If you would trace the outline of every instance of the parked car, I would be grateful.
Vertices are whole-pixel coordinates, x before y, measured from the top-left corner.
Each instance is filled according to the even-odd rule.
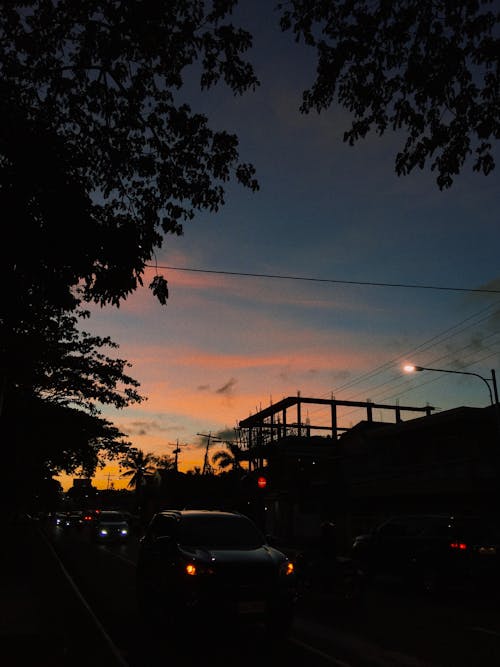
[[[129,538],[130,528],[125,516],[120,511],[102,511],[95,515],[92,524],[93,538],[99,542],[125,541]]]
[[[257,526],[245,515],[234,512],[206,510],[173,510],[158,513],[152,519],[140,541],[137,575],[138,600],[144,617],[154,620],[176,622],[201,620],[206,623],[213,619],[264,624],[270,633],[285,634],[292,624],[296,594],[296,583],[293,563],[284,553],[269,545]]]
[[[498,524],[483,517],[460,517],[449,515],[435,515],[420,514],[396,516],[385,521],[366,534],[356,537],[352,546],[352,556],[367,575],[371,576],[383,574],[397,576],[429,593],[452,587],[480,589],[485,586],[498,585],[500,581],[500,530]]]

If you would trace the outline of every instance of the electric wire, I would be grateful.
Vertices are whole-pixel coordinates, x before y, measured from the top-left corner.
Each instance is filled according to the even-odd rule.
[[[416,391],[421,388],[428,385],[443,379],[445,373],[416,383],[409,387],[407,378],[401,379],[401,381],[393,386],[390,393],[375,394],[370,400],[376,402],[380,402],[393,399],[397,399],[406,394]],[[475,359],[469,363],[464,364],[461,366],[465,369],[469,368],[498,354],[498,351],[494,351],[478,359]],[[360,408],[356,408],[343,412],[342,416],[344,419],[348,416],[357,412]],[[407,387],[404,391],[395,391],[401,386]]]
[[[424,352],[433,349],[437,344],[441,344],[472,328],[477,326],[490,318],[493,313],[491,312],[480,318],[487,311],[494,311],[498,304],[494,303],[471,315],[453,326],[434,336],[415,348],[412,352],[403,354],[387,362],[355,379],[336,388],[337,394],[340,389],[351,388],[360,383],[370,381],[392,368],[398,361],[407,360],[417,351]],[[439,380],[442,376],[415,383],[409,388],[408,383],[408,377],[402,377],[397,375],[367,389],[366,393],[370,393],[370,401],[379,402],[392,398],[398,398],[425,385]],[[460,354],[462,358],[462,367],[468,368],[498,354],[496,349],[477,360],[477,349],[473,353],[474,359],[468,363],[464,363],[472,355],[463,355],[464,351],[472,347],[477,348],[478,343],[474,341],[451,350],[445,354],[434,358],[425,364],[430,366]],[[483,345],[499,334],[500,332],[496,331],[482,337],[479,345]],[[320,413],[325,413],[325,408],[321,406],[311,409],[310,414],[320,417]],[[389,393],[376,391],[388,385],[392,385]],[[361,400],[359,393],[355,396],[349,396],[344,400]],[[359,409],[352,409],[343,413],[343,418]],[[400,392],[399,387],[405,387],[404,391]],[[468,322],[467,326],[460,326]],[[475,317],[477,321],[471,322]],[[331,391],[330,395],[336,393]]]
[[[500,294],[500,289],[472,288],[418,284],[396,283],[390,283],[370,281],[361,281],[345,280],[281,274],[274,274],[249,272],[204,269],[189,267],[177,267],[169,265],[156,265],[145,264],[145,268],[154,269],[163,269],[173,271],[223,275],[226,276],[237,276],[287,280],[346,285],[378,287],[385,287],[409,289],[416,289],[474,293]]]
[[[494,290],[478,288],[461,288],[430,285],[421,285],[397,283],[381,283],[370,281],[350,281],[279,274],[274,274],[203,269],[190,267],[177,267],[169,265],[154,264],[156,265],[145,265],[149,268],[223,275],[293,280],[312,282],[367,286],[375,286],[441,290],[465,292],[475,292],[495,294],[500,294],[500,290]],[[334,393],[353,386],[373,377],[387,369],[399,360],[414,354],[419,351],[425,351],[427,345],[441,337],[445,333],[454,329],[461,324],[478,316],[474,314],[460,323],[433,337],[407,354],[385,363],[373,370],[336,388],[330,394]],[[486,312],[497,304],[488,306],[478,313]],[[445,338],[439,342],[444,342]]]
[[[287,280],[345,285],[383,287],[476,293],[495,294],[500,294],[500,290],[480,288],[468,288],[445,286],[398,283],[386,283],[371,281],[357,281],[278,274],[204,269],[189,267],[179,267],[155,264],[145,266],[148,268],[221,275]],[[479,325],[491,316],[491,311],[497,307],[499,303],[491,304],[461,321],[457,324],[432,337],[409,352],[399,356],[337,387],[328,393],[332,396],[340,391],[351,388],[364,382],[372,380],[394,366],[399,361],[410,358],[417,353],[425,352],[471,328]],[[407,379],[394,383],[398,379],[393,377],[370,389],[371,395],[375,397],[377,402],[408,393],[428,384],[438,381],[440,377],[429,379],[409,387]],[[465,350],[471,345],[466,346],[446,354],[428,364],[433,364]],[[497,350],[480,359],[476,359],[463,366],[467,368],[498,354]],[[390,393],[378,398],[381,394],[376,390],[388,385],[392,385]],[[405,391],[394,394],[394,390],[405,385]],[[319,406],[310,413],[319,412],[325,409]],[[470,321],[485,313],[489,314],[476,321]],[[352,410],[344,414],[345,416],[357,410]],[[499,332],[493,332],[487,339]],[[346,400],[358,400],[354,397]],[[466,326],[460,326],[468,322]]]
[[[433,366],[458,354],[462,353],[472,347],[476,347],[476,343],[473,342],[451,351],[439,357],[426,362],[426,365]],[[499,349],[488,354],[487,357],[476,360],[476,359],[469,363],[464,363],[470,355],[462,356],[461,363],[462,367],[467,368],[484,360],[484,359],[499,353]],[[393,382],[393,378],[392,378],[372,387],[372,392]],[[493,332],[487,336],[485,336],[481,343],[495,336],[499,336],[500,332]],[[397,378],[398,380],[401,376],[399,374]],[[374,394],[377,396],[380,394]],[[405,379],[406,383],[407,379]]]
[[[333,390],[320,396],[321,398],[334,395],[344,390],[374,379],[379,375],[393,368],[398,362],[410,360],[417,352],[425,352],[433,348],[438,344],[441,344],[474,327],[489,319],[493,313],[487,311],[492,311],[497,308],[499,304],[495,302],[465,318],[456,324],[433,336],[422,343],[409,352],[402,354],[359,376],[337,387]],[[324,408],[318,407],[311,410],[312,414],[322,411]],[[377,385],[375,389],[388,383],[393,382],[393,378],[385,381],[382,385]],[[482,340],[486,340],[498,332],[494,332]],[[464,349],[463,347],[453,351],[456,354]],[[357,397],[345,400],[362,400]],[[432,362],[428,362],[429,365],[437,361]],[[486,314],[483,318],[479,316]],[[475,322],[470,321],[476,318]],[[465,326],[461,326],[467,323],[470,323]]]

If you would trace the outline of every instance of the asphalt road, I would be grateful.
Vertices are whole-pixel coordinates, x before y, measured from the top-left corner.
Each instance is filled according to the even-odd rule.
[[[406,591],[398,581],[379,580],[368,589],[361,605],[347,606],[330,596],[326,585],[305,593],[298,606],[297,617],[292,634],[287,640],[270,642],[258,628],[235,628],[216,621],[210,628],[186,628],[181,637],[173,634],[168,627],[146,628],[142,626],[135,604],[135,565],[137,554],[137,539],[122,545],[96,545],[86,535],[75,531],[67,534],[57,527],[49,531],[50,540],[85,600],[113,642],[128,667],[149,667],[161,665],[220,665],[226,662],[244,667],[293,665],[352,667],[469,667],[500,664],[500,595],[477,599],[469,592],[457,591],[438,600]]]

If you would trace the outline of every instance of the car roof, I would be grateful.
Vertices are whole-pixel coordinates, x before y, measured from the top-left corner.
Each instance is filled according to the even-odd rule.
[[[213,516],[226,517],[249,518],[236,511],[219,510],[197,509],[185,509],[183,510],[163,510],[157,513],[164,516],[181,518],[184,517],[202,517]]]
[[[393,515],[387,520],[392,520],[396,519],[400,520],[413,519],[427,519],[431,520],[438,519],[454,519],[455,515],[446,513],[438,514],[424,513],[420,514],[416,513],[410,514],[399,514]]]
[[[384,521],[385,522],[395,520],[421,519],[436,520],[448,520],[452,521],[456,520],[460,521],[467,520],[474,520],[489,519],[488,515],[472,514],[459,514],[451,512],[449,513],[423,513],[397,514],[393,515]]]

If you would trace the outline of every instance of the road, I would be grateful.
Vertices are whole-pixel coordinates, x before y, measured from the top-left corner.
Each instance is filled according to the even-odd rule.
[[[456,591],[439,600],[408,592],[397,581],[379,580],[368,589],[361,605],[347,606],[320,588],[305,593],[299,602],[293,631],[289,639],[271,642],[258,628],[235,628],[216,621],[211,630],[189,628],[181,635],[173,636],[168,628],[149,629],[142,626],[135,605],[135,568],[138,546],[136,538],[122,545],[95,545],[86,534],[77,531],[67,532],[55,527],[48,530],[48,537],[87,604],[118,651],[125,667],[151,667],[159,665],[220,665],[227,662],[244,667],[293,665],[352,667],[469,667],[500,664],[500,596],[479,600],[467,591]]]

